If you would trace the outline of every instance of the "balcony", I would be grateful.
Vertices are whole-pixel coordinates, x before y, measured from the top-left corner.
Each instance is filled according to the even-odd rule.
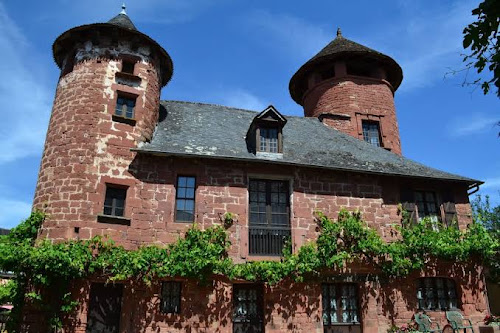
[[[286,241],[290,240],[291,234],[290,228],[284,227],[278,228],[280,227],[250,227],[249,232],[249,255],[276,256],[282,256],[284,246]]]

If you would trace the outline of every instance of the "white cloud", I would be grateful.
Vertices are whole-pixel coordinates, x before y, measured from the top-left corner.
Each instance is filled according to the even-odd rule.
[[[0,64],[0,71],[2,75],[0,82],[0,105],[2,105],[2,125],[0,129],[0,164],[13,161],[20,158],[40,153],[43,146],[48,119],[51,107],[51,101],[53,93],[48,91],[44,84],[27,65],[36,58],[30,49],[29,44],[17,26],[9,17],[3,5],[0,2],[0,48],[2,52],[2,60]]]
[[[274,14],[260,9],[249,14],[246,21],[257,29],[262,29],[266,37],[265,41],[272,42],[273,48],[280,47],[285,49],[287,56],[294,56],[298,58],[304,58],[311,57],[318,52],[330,42],[335,37],[331,34],[328,34],[320,27],[293,16],[285,14]]]
[[[451,121],[447,127],[448,132],[451,137],[457,137],[478,134],[491,131],[491,132],[500,130],[496,125],[500,119],[500,117],[496,117],[488,115],[480,114],[471,114],[466,117],[455,118]]]
[[[29,217],[32,208],[31,204],[23,201],[20,201],[3,198],[0,198],[0,207],[2,207],[2,211],[0,213],[0,227],[9,229],[14,227],[18,225],[21,221]]]
[[[447,6],[439,5],[429,6],[425,3],[402,1],[400,5],[400,15],[393,17],[385,24],[380,24],[378,29],[368,31],[364,30],[361,35],[347,35],[349,39],[368,46],[393,57],[403,67],[404,79],[400,91],[408,91],[426,86],[430,86],[443,79],[446,73],[462,68],[462,31],[465,26],[472,21],[471,12],[473,4],[467,1],[459,2]],[[294,57],[299,61],[310,58],[335,38],[334,31],[326,31],[315,23],[310,23],[299,18],[284,14],[274,14],[264,11],[257,11],[250,14],[247,22],[256,29],[264,30],[262,35],[266,36],[265,41],[271,41],[274,49],[281,47],[286,50],[287,57]]]
[[[233,107],[250,110],[261,111],[268,105],[259,98],[249,92],[242,90],[235,90],[224,93],[221,97],[221,104]]]
[[[462,46],[462,31],[465,26],[472,21],[471,10],[473,5],[466,1],[453,3],[451,7],[445,6],[439,6],[425,9],[422,3],[420,8],[408,8],[404,16],[405,24],[394,30],[392,35],[388,39],[390,43],[388,52],[393,55],[399,61],[404,73],[404,79],[400,91],[407,91],[422,87],[431,86],[437,81],[441,80],[451,71],[463,68],[461,53],[465,53]],[[454,78],[447,75],[449,79]]]

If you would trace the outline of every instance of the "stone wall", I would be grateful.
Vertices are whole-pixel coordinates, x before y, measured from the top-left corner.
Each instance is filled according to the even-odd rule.
[[[363,140],[362,125],[363,120],[379,121],[383,146],[395,153],[401,155],[401,145],[394,101],[394,97],[391,85],[386,80],[354,76],[344,76],[325,80],[310,88],[305,94],[303,99],[304,113],[306,117],[324,117],[323,123],[352,136]]]

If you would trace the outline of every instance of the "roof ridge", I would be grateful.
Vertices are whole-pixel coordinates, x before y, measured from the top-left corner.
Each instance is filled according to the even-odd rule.
[[[267,107],[260,111],[246,109],[235,107],[219,104],[211,103],[199,102],[195,102],[176,100],[160,100],[160,102],[168,103],[170,102],[190,105],[211,106],[220,107],[233,110],[242,111],[250,113],[254,113],[258,114],[260,113],[267,108]],[[295,115],[291,115],[283,113],[276,108],[277,110],[287,118],[298,118],[303,119],[307,121],[319,121],[319,119],[315,117],[307,117]]]

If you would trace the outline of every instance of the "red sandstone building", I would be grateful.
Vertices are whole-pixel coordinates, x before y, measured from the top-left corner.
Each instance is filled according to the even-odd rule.
[[[393,223],[401,221],[397,204],[402,203],[415,219],[429,216],[446,224],[455,219],[462,230],[472,221],[468,195],[480,182],[427,167],[403,157],[393,96],[402,80],[402,69],[392,58],[344,38],[339,31],[335,39],[299,69],[289,82],[292,99],[304,107],[305,117],[285,116],[272,106],[257,112],[215,105],[175,101],[160,101],[160,90],[172,79],[173,63],[167,52],[153,40],[137,30],[124,11],[107,23],[85,25],[70,29],[57,38],[53,46],[54,58],[61,70],[37,185],[34,206],[48,213],[41,235],[53,240],[86,239],[98,235],[107,235],[126,248],[132,249],[145,244],[165,244],[175,241],[195,220],[202,228],[221,223],[221,215],[230,212],[237,215],[237,222],[228,229],[231,242],[230,255],[235,262],[266,259],[279,261],[284,239],[290,237],[294,251],[317,236],[313,215],[317,209],[334,218],[341,208],[360,209],[366,221],[389,241]],[[65,331],[84,332],[358,332],[368,333],[385,332],[393,324],[407,323],[417,309],[424,309],[438,321],[444,321],[444,309],[458,308],[476,324],[486,315],[487,305],[481,266],[437,262],[426,270],[396,281],[380,278],[367,267],[353,266],[317,281],[300,283],[284,282],[275,286],[217,279],[208,286],[200,286],[196,281],[179,279],[155,281],[151,288],[134,286],[127,282],[105,285],[97,281],[87,281],[80,290],[84,300],[77,313],[76,326]]]

